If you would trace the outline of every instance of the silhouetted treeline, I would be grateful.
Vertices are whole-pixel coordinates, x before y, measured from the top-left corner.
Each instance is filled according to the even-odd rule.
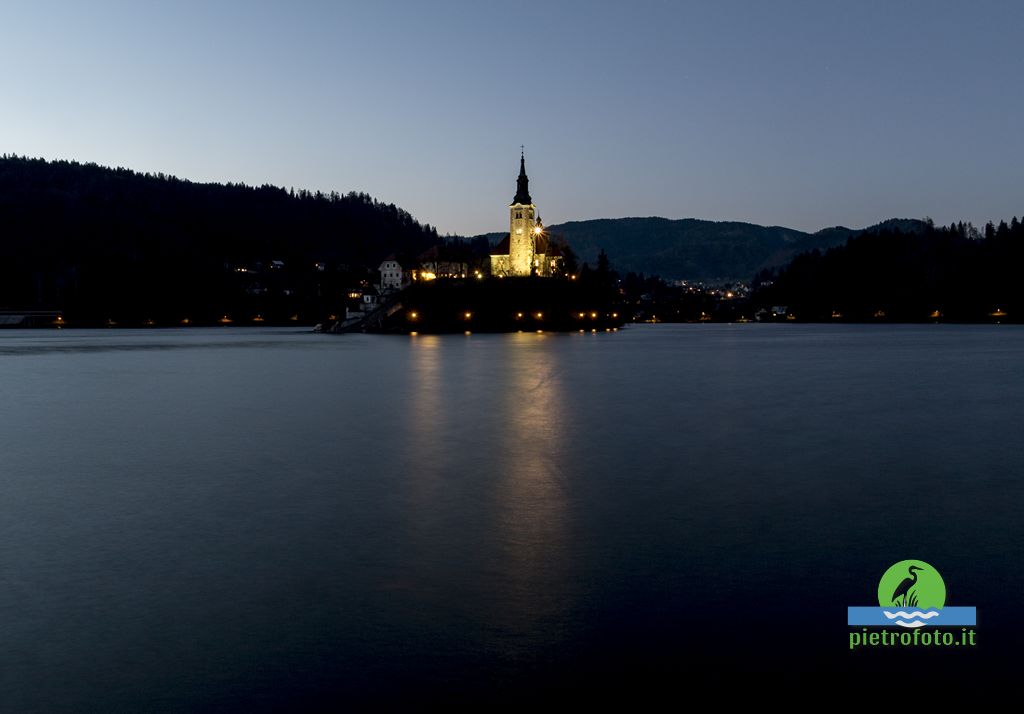
[[[925,229],[912,234],[888,229],[862,235],[824,253],[814,251],[797,256],[790,264],[780,270],[763,272],[756,278],[752,300],[756,308],[770,310],[772,306],[782,306],[798,320],[885,320],[909,322],[943,319],[953,321],[1021,321],[1024,310],[1020,269],[1024,255],[1024,227],[1015,216],[1010,223],[988,224],[981,233],[968,224],[959,223],[940,228],[929,223]]]
[[[319,314],[343,305],[345,287],[354,279],[370,276],[383,257],[392,252],[419,253],[439,240],[434,228],[417,223],[406,211],[361,193],[342,194],[287,190],[277,187],[194,183],[170,177],[65,161],[50,162],[4,155],[0,160],[0,309],[62,309],[72,321],[153,319],[166,323],[188,316],[197,322],[234,311],[248,315],[268,311],[268,320],[301,314],[303,321],[321,319]]]

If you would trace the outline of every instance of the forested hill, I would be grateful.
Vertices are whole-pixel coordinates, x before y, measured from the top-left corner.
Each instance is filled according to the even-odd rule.
[[[1017,274],[1024,257],[1024,225],[1015,217],[1009,223],[987,224],[982,233],[961,222],[944,228],[927,224],[922,231],[906,232],[891,226],[856,237],[825,252],[813,251],[799,255],[784,268],[763,272],[754,283],[754,307],[786,306],[793,319],[816,321],[844,320],[861,321],[885,320],[907,322],[943,320],[973,322],[993,320],[1021,322],[1024,315],[1024,292]]]
[[[751,223],[692,219],[669,219],[657,217],[633,217],[569,222],[548,226],[549,232],[566,240],[582,262],[594,264],[600,251],[606,251],[618,272],[625,274],[631,272],[660,276],[665,279],[685,279],[699,281],[748,281],[761,270],[784,265],[798,254],[815,249],[822,250],[845,243],[850,237],[885,228],[898,228],[905,232],[919,231],[925,226],[924,222],[912,219],[893,219],[866,229],[830,228],[814,233],[776,226],[763,226]],[[488,234],[493,240],[504,234]]]
[[[223,273],[246,266],[274,264],[282,269],[275,279],[293,300],[288,310],[311,306],[322,288],[311,272],[359,271],[363,267],[375,267],[388,252],[420,252],[438,241],[436,231],[415,221],[406,211],[361,193],[327,194],[234,184],[195,183],[177,178],[65,161],[52,162],[4,155],[0,160],[0,309],[71,309],[87,315],[123,314],[129,305],[138,315],[226,309],[228,286]],[[253,281],[242,287],[250,295],[269,288]]]

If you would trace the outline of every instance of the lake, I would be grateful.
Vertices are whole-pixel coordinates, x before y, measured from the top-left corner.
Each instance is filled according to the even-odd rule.
[[[635,325],[613,333],[420,336],[326,335],[270,329],[0,331],[0,689],[4,711],[245,711],[526,700],[534,696],[641,697],[742,681],[765,684],[880,677],[895,669],[940,673],[948,684],[971,686],[1014,676],[1022,624],[1024,328],[1008,326],[768,325]],[[846,606],[874,604],[879,577],[890,564],[908,558],[925,559],[944,575],[950,604],[978,606],[978,648],[849,651]]]

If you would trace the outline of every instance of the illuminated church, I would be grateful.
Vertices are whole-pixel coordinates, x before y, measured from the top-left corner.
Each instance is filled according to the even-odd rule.
[[[545,232],[540,218],[529,194],[528,179],[525,168],[525,155],[522,153],[516,193],[510,206],[510,234],[492,248],[490,258],[492,276],[528,276],[533,275],[549,277],[555,273],[561,260],[561,252]]]

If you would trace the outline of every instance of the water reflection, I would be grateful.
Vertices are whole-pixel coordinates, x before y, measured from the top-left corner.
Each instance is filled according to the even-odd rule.
[[[562,368],[550,355],[550,343],[558,337],[533,334],[509,335],[507,344],[504,378],[500,380],[503,427],[498,438],[494,493],[498,506],[497,528],[500,539],[501,563],[507,579],[509,607],[503,613],[506,627],[530,629],[528,623],[557,629],[561,622],[558,617],[569,605],[572,562],[569,553],[567,521],[566,439],[563,407],[565,398]]]

